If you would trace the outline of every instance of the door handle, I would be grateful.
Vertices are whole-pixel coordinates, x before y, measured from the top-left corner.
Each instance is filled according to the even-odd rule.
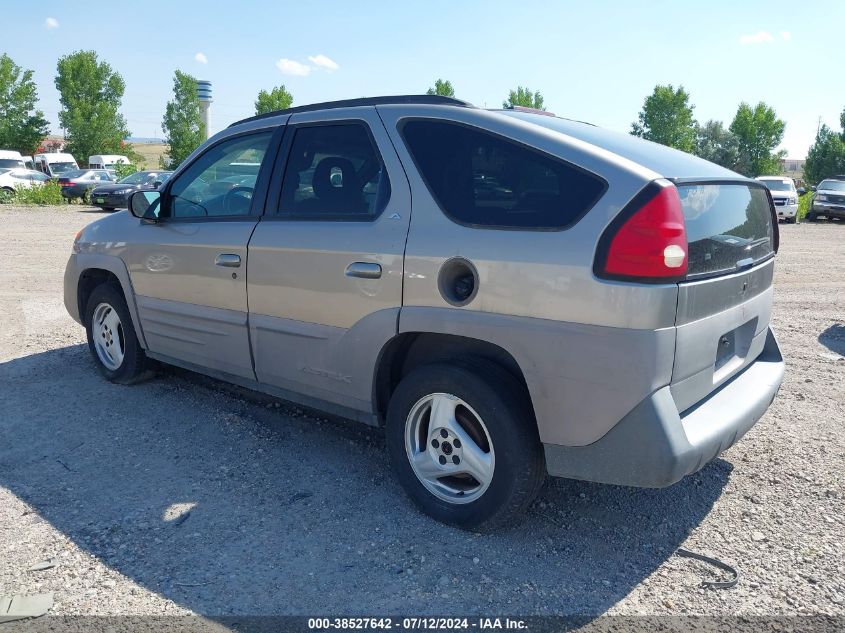
[[[368,279],[377,279],[381,277],[382,269],[380,265],[376,263],[362,262],[353,262],[347,266],[345,273],[346,276],[350,277]]]
[[[215,259],[215,265],[225,267],[231,267],[236,268],[241,266],[241,260],[240,256],[236,254],[223,253],[218,255]]]

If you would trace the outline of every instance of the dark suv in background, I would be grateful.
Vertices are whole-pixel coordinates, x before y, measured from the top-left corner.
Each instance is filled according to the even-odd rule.
[[[820,217],[824,217],[830,219],[845,219],[845,175],[838,175],[826,179],[820,182],[816,189],[813,199],[811,210],[807,214],[806,219],[811,222],[816,220]]]

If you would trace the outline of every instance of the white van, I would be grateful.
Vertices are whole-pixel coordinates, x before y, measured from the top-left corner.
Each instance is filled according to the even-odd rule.
[[[35,169],[36,169],[52,177],[58,177],[67,171],[80,169],[74,157],[69,153],[43,153],[34,155]]]
[[[20,153],[16,151],[8,150],[0,150],[0,169],[12,169],[25,168],[26,165]]]
[[[129,164],[130,162],[126,156],[118,155],[93,155],[88,157],[88,165],[90,169],[104,169],[113,170],[117,164]]]

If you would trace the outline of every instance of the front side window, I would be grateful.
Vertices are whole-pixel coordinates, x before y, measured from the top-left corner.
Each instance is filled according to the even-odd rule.
[[[402,136],[429,190],[444,212],[456,222],[480,227],[520,229],[561,229],[570,226],[592,207],[605,190],[605,183],[597,177],[549,155],[536,151],[500,136],[456,123],[431,120],[412,120],[402,125]]]
[[[287,162],[282,188],[279,215],[302,219],[366,220],[375,218],[383,209],[389,197],[389,181],[381,157],[363,124],[352,124],[305,126],[296,129]]]
[[[174,180],[169,192],[169,203],[162,213],[162,217],[191,218],[242,216],[250,214],[253,195],[260,168],[271,139],[272,132],[264,132],[223,141],[207,150]]]

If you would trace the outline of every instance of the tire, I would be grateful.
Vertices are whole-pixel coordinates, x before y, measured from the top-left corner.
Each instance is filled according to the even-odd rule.
[[[542,487],[546,473],[544,456],[530,402],[522,387],[506,370],[491,362],[479,358],[460,362],[425,365],[414,370],[400,381],[389,402],[386,425],[387,448],[393,471],[406,492],[421,510],[439,521],[466,529],[485,530],[507,524],[523,513]],[[445,423],[433,428],[432,415]],[[468,474],[467,470],[479,473],[478,478]],[[415,454],[417,466],[411,466]]]
[[[808,222],[814,223],[818,221],[818,218],[816,214],[812,212],[808,212],[805,218]]]
[[[9,202],[15,199],[15,190],[7,187],[2,187],[4,188],[0,188],[0,202]]]
[[[147,361],[145,353],[138,341],[122,291],[111,284],[106,283],[98,286],[93,290],[88,300],[85,311],[85,324],[89,349],[98,367],[105,378],[112,382],[122,384],[131,384],[145,377],[147,373]]]

